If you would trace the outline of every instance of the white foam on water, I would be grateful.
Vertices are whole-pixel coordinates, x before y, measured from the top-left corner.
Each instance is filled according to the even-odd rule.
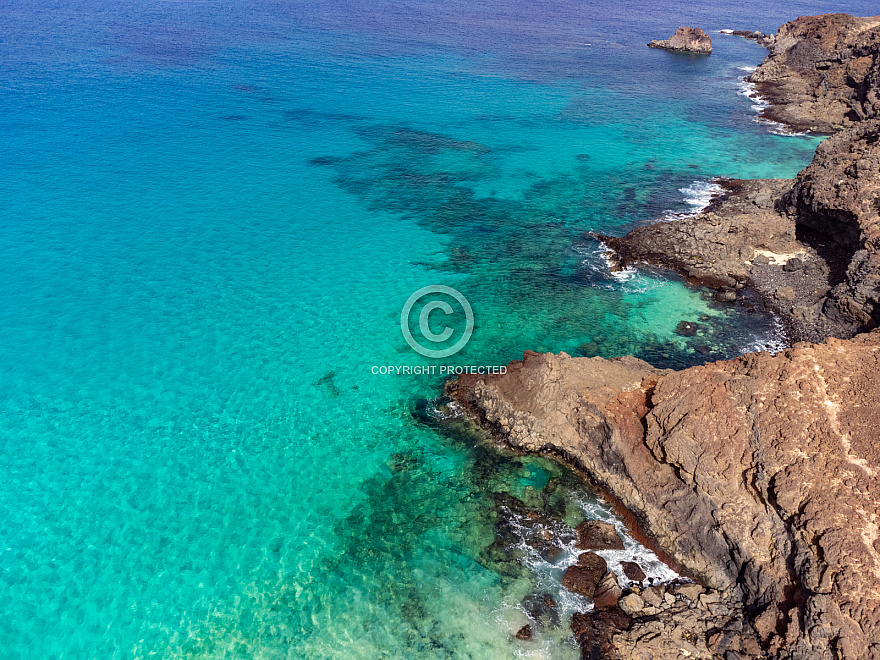
[[[770,129],[769,132],[778,135],[791,137],[804,136],[808,136],[809,132],[796,131],[779,122],[778,122],[761,117],[756,120],[759,123],[767,125]]]
[[[625,285],[626,291],[644,293],[660,285],[655,279],[647,276],[638,269],[632,266],[621,268],[611,259],[612,251],[603,243],[599,240],[598,245],[575,245],[573,250],[588,257],[581,262],[582,266],[606,278],[606,282],[596,282],[592,284],[598,288],[609,290],[620,290],[621,285]]]
[[[730,29],[721,29],[716,31],[719,33],[724,34],[729,34],[727,35],[733,34],[734,30]]]
[[[572,494],[572,503],[582,511],[586,520],[599,520],[612,524],[623,541],[624,549],[594,551],[606,561],[609,569],[615,573],[622,589],[640,584],[626,577],[622,569],[621,562],[628,561],[636,562],[646,574],[645,584],[668,581],[681,578],[679,574],[663,563],[655,553],[634,539],[622,521],[618,519],[607,504],[599,502],[585,492]],[[563,545],[560,553],[552,560],[545,559],[537,550],[526,543],[527,530],[523,527],[519,542],[516,546],[524,558],[523,563],[527,566],[534,581],[535,593],[552,595],[556,603],[556,610],[563,620],[575,613],[590,611],[593,606],[592,600],[567,590],[562,585],[562,578],[566,569],[577,563],[578,556],[584,552],[575,547],[576,541],[575,537]],[[511,521],[518,533],[515,521]]]
[[[757,70],[757,66],[753,65],[743,65],[736,67],[740,70],[748,72],[753,72]]]
[[[670,210],[665,211],[659,219],[667,221],[683,219],[697,214],[706,209],[711,203],[715,197],[723,192],[723,188],[717,183],[717,179],[709,179],[711,180],[700,179],[693,182],[687,186],[678,190],[684,195],[684,200],[691,208],[685,212]]]
[[[445,401],[441,405],[437,399],[433,399],[429,401],[427,412],[428,415],[437,420],[458,419],[466,418],[466,413],[459,403],[454,400]]]
[[[714,180],[697,180],[688,186],[678,190],[685,195],[685,200],[692,208],[691,213],[698,213],[707,208],[716,196],[723,192],[723,188]]]
[[[748,81],[744,78],[741,78],[738,84],[739,92],[748,98],[753,102],[751,108],[759,115],[754,118],[754,122],[767,126],[770,133],[785,136],[803,136],[810,135],[806,132],[794,131],[783,124],[763,117],[760,113],[771,105],[768,100],[764,98],[758,93],[756,85]],[[758,67],[752,67],[740,66],[739,69],[747,71],[753,71]]]
[[[757,337],[746,343],[739,349],[741,354],[767,351],[768,353],[775,354],[790,347],[790,345],[785,339],[784,329],[782,323],[776,318],[773,319],[773,332],[768,336]]]
[[[628,579],[624,574],[620,565],[624,561],[632,561],[638,563],[647,576],[645,582],[656,581],[668,581],[681,578],[679,574],[661,561],[657,555],[634,539],[621,520],[617,518],[609,506],[603,502],[585,498],[578,500],[575,495],[575,501],[584,512],[587,519],[600,520],[614,525],[625,546],[623,550],[604,550],[595,552],[606,560],[610,569],[616,573],[621,587],[627,587],[638,583]],[[574,551],[578,553],[583,551]]]

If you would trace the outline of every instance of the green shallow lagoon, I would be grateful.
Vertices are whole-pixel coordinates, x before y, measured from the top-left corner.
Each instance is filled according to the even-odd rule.
[[[711,60],[677,58],[639,46],[645,36],[690,16],[715,30],[755,16],[764,31],[785,20],[785,7],[714,17],[679,7],[613,13],[598,4],[510,7],[414,2],[387,13],[367,4],[196,5],[148,2],[141,6],[86,2],[58,9],[38,3],[2,18],[0,182],[0,329],[0,657],[13,659],[160,658],[575,658],[565,617],[589,604],[558,586],[570,550],[550,562],[518,543],[505,563],[489,551],[499,527],[498,492],[537,505],[552,479],[554,510],[571,525],[586,517],[615,518],[573,476],[544,460],[504,456],[457,422],[437,422],[441,377],[373,375],[373,365],[435,365],[410,349],[400,333],[400,309],[413,291],[435,283],[457,288],[474,306],[475,331],[467,346],[443,365],[504,365],[528,350],[643,357],[660,366],[680,367],[780,344],[774,320],[758,311],[715,304],[674,277],[635,272],[612,276],[586,231],[619,232],[668,212],[688,212],[705,203],[712,177],[792,176],[810,160],[817,139],[774,135],[755,121],[751,102],[738,92],[741,70],[764,57],[755,44],[720,36]],[[511,637],[527,621],[523,601],[543,593],[554,593],[562,622],[524,646]],[[680,319],[702,324],[695,339],[674,334]],[[628,537],[624,557],[651,558]]]

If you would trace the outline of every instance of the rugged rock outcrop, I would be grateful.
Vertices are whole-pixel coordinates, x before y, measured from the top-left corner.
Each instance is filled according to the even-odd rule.
[[[748,623],[742,620],[740,612],[732,611],[722,601],[718,593],[692,584],[670,584],[653,586],[643,590],[636,589],[619,599],[614,607],[585,614],[575,614],[572,621],[572,630],[582,649],[582,658],[589,660],[605,660],[623,657],[638,660],[655,660],[669,658],[692,658],[696,660],[712,658],[736,659],[762,657],[762,649]]]
[[[622,238],[601,236],[621,266],[645,262],[677,270],[693,282],[717,288],[719,300],[735,301],[743,289],[753,290],[785,318],[793,336],[826,343],[800,343],[776,355],[759,353],[676,372],[657,369],[635,358],[575,358],[528,352],[502,376],[465,375],[447,385],[447,392],[502,442],[519,451],[549,454],[575,467],[628,511],[660,552],[700,583],[622,587],[592,556],[570,569],[569,587],[592,594],[595,610],[574,616],[571,626],[585,658],[775,658],[781,660],[880,659],[880,377],[880,209],[880,19],[837,14],[797,19],[779,29],[775,37],[743,32],[772,51],[750,79],[773,105],[764,115],[799,129],[840,132],[819,145],[813,163],[792,180],[723,181],[724,193],[700,214],[636,229]],[[677,331],[686,335],[694,329],[685,322]],[[649,45],[668,48],[673,39]]]
[[[771,43],[767,44],[771,51],[762,64],[746,79],[755,84],[759,95],[773,105],[761,112],[766,118],[783,123],[798,130],[829,132],[850,126],[855,122],[880,116],[880,16],[865,18],[840,14],[801,17],[782,26]]]
[[[611,250],[619,267],[644,262],[672,268],[696,283],[719,289],[721,300],[735,300],[737,291],[746,287],[758,292],[787,322],[793,338],[817,341],[829,336],[847,338],[880,325],[880,124],[880,120],[868,120],[837,134],[819,145],[813,162],[793,180],[723,180],[724,195],[698,215],[637,228],[623,237],[598,236]]]
[[[750,40],[752,40],[768,49],[775,43],[776,38],[776,34],[766,34],[760,31],[744,30],[721,30],[722,33],[740,37]]]
[[[675,657],[664,652],[644,656],[651,644],[688,642],[693,657],[761,657],[809,659],[856,658],[880,660],[880,390],[876,385],[880,361],[879,330],[847,340],[830,339],[822,345],[799,344],[774,356],[764,352],[675,372],[658,370],[630,356],[611,360],[527,353],[501,376],[465,375],[447,385],[447,391],[501,440],[517,450],[552,454],[582,470],[597,486],[611,494],[634,515],[659,548],[687,568],[693,578],[717,592],[716,608],[694,615],[692,606],[658,616],[635,616],[635,599],[608,612],[584,615],[573,624],[589,658],[593,648],[608,658]],[[763,650],[747,648],[713,650],[728,633],[741,640],[756,639]]]
[[[803,244],[812,244],[830,267],[832,288],[813,309],[816,324],[821,335],[845,336],[849,330],[864,330],[880,325],[880,120],[872,120],[858,125],[833,137],[819,145],[813,163],[798,174],[791,189],[785,193],[777,206],[795,220],[797,233]]]
[[[624,549],[624,545],[622,540],[612,524],[594,520],[591,520],[583,522],[577,526],[576,531],[578,539],[576,545],[577,549],[589,550]]]
[[[673,36],[668,39],[662,40],[653,40],[647,45],[652,48],[666,49],[667,50],[700,54],[710,54],[712,51],[712,45],[711,38],[701,28],[679,27]]]

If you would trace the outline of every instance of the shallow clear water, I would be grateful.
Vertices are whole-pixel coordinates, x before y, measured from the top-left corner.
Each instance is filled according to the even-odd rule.
[[[568,521],[610,514],[567,473],[536,459],[504,457],[464,435],[441,431],[414,412],[440,391],[440,376],[375,376],[371,366],[432,364],[407,347],[398,323],[406,297],[422,286],[442,283],[462,290],[475,309],[473,340],[448,364],[505,364],[528,349],[587,355],[636,354],[662,366],[682,366],[775,344],[774,321],[756,310],[715,305],[674,278],[633,272],[612,277],[585,231],[620,232],[665,213],[692,210],[714,176],[791,176],[810,160],[816,139],[774,135],[756,122],[752,102],[737,91],[743,68],[761,61],[762,48],[719,34],[711,59],[688,58],[646,49],[642,43],[691,20],[708,29],[751,27],[769,31],[793,15],[827,11],[822,3],[774,7],[742,2],[735,10],[667,4],[666,9],[563,3],[503,7],[487,3],[326,4],[76,3],[58,6],[36,1],[0,11],[0,132],[0,329],[0,646],[2,658],[249,658],[574,657],[563,626],[523,646],[510,637],[526,619],[520,602],[535,591],[555,591],[566,613],[587,605],[557,589],[566,554],[553,563],[518,554],[522,572],[486,559],[498,523],[493,493],[510,492],[527,500],[555,477]],[[702,323],[695,339],[674,334],[680,319]]]

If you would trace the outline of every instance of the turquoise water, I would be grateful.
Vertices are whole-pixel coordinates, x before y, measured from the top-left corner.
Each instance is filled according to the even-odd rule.
[[[604,355],[636,354],[662,366],[684,366],[776,343],[774,319],[745,307],[719,306],[674,278],[640,273],[612,277],[585,231],[620,232],[654,217],[695,208],[686,201],[716,176],[791,176],[809,161],[817,140],[769,134],[737,87],[742,67],[758,64],[764,52],[752,43],[719,36],[709,61],[634,47],[692,10],[604,13],[588,5],[509,6],[410,3],[391,12],[374,5],[82,4],[62,7],[35,4],[4,12],[0,60],[0,184],[0,328],[0,655],[4,658],[248,658],[575,657],[562,626],[523,646],[510,637],[527,620],[519,603],[537,589],[555,591],[565,612],[588,606],[557,589],[566,556],[544,563],[515,552],[508,567],[486,558],[499,519],[494,493],[510,492],[527,501],[554,479],[566,521],[612,516],[566,473],[536,459],[501,456],[462,431],[439,430],[420,410],[440,392],[440,376],[378,376],[371,366],[433,364],[407,347],[398,324],[403,301],[422,285],[444,284],[462,290],[475,309],[473,340],[447,364],[505,364],[528,349]],[[745,7],[703,26],[772,28],[789,17],[784,8],[748,13]],[[699,337],[683,339],[673,332],[680,319],[701,322]]]

